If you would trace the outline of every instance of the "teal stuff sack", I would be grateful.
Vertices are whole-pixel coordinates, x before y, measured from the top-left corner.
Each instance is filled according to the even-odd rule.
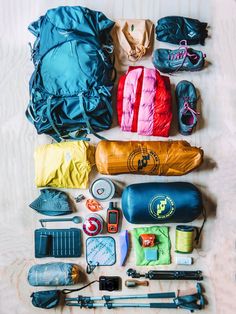
[[[73,285],[78,283],[79,277],[79,268],[77,264],[58,262],[53,262],[55,263],[50,263],[33,265],[29,270],[28,275],[28,281],[31,286],[58,286]]]
[[[198,21],[200,20],[179,16],[167,16],[162,18],[157,21],[156,30],[156,37],[158,41],[167,42],[173,44],[180,44],[180,41],[186,40],[188,45],[194,45],[199,44],[204,45],[205,40],[208,36],[207,23]]]
[[[199,217],[204,211],[203,206],[202,195],[198,188],[191,183],[183,182],[161,183],[151,182],[153,183],[143,183],[130,185],[125,188],[122,195],[122,208],[124,216],[129,223],[136,224],[150,224],[173,223],[188,223]]]
[[[110,32],[115,23],[110,20],[102,13],[78,6],[65,6],[49,10],[36,21],[30,24],[29,30],[36,38],[31,52],[35,69],[30,80],[30,101],[26,113],[27,118],[33,123],[39,134],[45,133],[51,136],[57,141],[64,139],[81,139],[85,140],[88,133],[92,133],[100,137],[95,133],[111,128],[112,121],[111,90],[113,86],[113,75],[114,69],[112,57],[113,47]]]
[[[32,300],[32,304],[36,307],[42,308],[45,309],[50,309],[55,307],[59,304],[60,300],[60,290],[50,290],[46,291],[41,291],[33,292],[31,295]]]

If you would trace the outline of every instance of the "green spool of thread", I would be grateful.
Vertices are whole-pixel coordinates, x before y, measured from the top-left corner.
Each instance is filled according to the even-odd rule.
[[[193,251],[194,247],[194,242],[198,237],[198,228],[196,227],[182,225],[178,225],[176,228],[176,236],[175,247],[175,251],[179,253],[186,253],[184,254],[190,253]],[[194,238],[194,232],[196,232],[196,235],[195,239]]]

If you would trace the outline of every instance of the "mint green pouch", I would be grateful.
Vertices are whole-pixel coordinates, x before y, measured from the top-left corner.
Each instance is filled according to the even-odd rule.
[[[153,227],[134,228],[132,232],[132,238],[135,251],[136,259],[136,266],[144,266],[165,265],[170,264],[171,262],[170,252],[171,244],[169,236],[169,228],[165,226],[151,226]],[[150,248],[144,248],[140,245],[139,238],[140,234],[155,234],[157,239],[156,244],[156,245]],[[149,261],[145,259],[145,250],[151,250],[149,249],[154,249],[158,250],[158,259],[155,261]]]

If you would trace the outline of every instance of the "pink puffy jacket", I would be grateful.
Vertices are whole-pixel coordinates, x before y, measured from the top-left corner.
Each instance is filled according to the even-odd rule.
[[[172,118],[171,98],[170,79],[166,76],[162,76],[157,70],[153,69],[145,68],[141,66],[129,67],[127,73],[121,76],[118,84],[117,103],[118,122],[123,131],[137,132],[141,135],[148,135],[168,137],[169,135],[169,131]]]

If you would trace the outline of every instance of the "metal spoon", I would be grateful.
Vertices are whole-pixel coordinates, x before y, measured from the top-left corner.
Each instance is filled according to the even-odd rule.
[[[42,227],[44,227],[44,223],[49,222],[62,222],[71,221],[76,224],[81,223],[82,221],[81,217],[77,216],[75,216],[71,218],[56,218],[44,219],[40,219],[39,222],[41,223]]]

